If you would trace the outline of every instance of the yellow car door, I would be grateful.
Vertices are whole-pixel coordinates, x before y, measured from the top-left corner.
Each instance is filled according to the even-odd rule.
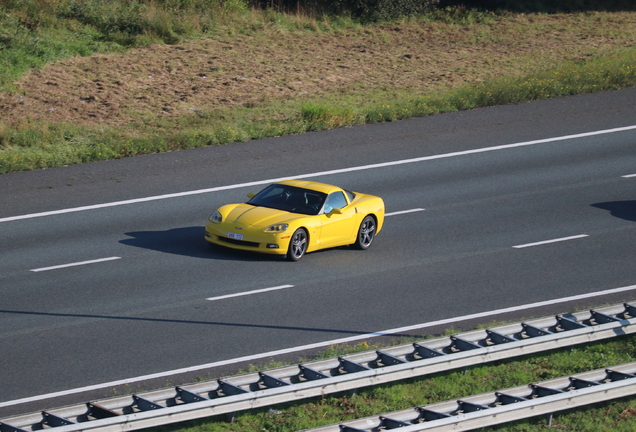
[[[349,205],[344,195],[341,191],[337,191],[330,194],[326,199],[320,219],[322,224],[320,243],[320,247],[330,247],[349,244],[353,242],[353,238],[356,227],[356,211],[355,207]]]

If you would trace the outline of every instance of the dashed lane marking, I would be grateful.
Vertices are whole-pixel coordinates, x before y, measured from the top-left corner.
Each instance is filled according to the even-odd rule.
[[[98,259],[79,262],[65,264],[47,267],[32,269],[29,271],[35,272],[39,272],[59,269],[77,266],[79,266],[97,263],[121,259],[121,257],[108,257],[106,258]]]
[[[536,246],[566,241],[582,238],[588,237],[588,235],[584,234],[580,235],[573,236],[560,238],[531,243],[521,245],[513,246],[513,248],[517,248],[517,249]]]

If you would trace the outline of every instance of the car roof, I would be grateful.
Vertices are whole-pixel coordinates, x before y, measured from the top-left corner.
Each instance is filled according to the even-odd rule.
[[[322,183],[302,180],[286,180],[277,182],[277,184],[282,184],[301,188],[308,189],[328,194],[334,191],[341,190],[342,188],[335,186]]]

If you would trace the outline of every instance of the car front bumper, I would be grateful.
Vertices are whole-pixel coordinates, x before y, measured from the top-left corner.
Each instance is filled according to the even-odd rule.
[[[291,234],[287,232],[274,234],[259,232],[248,231],[241,233],[243,238],[241,239],[230,238],[230,232],[221,225],[208,222],[206,225],[205,240],[209,243],[238,250],[242,250],[268,254],[283,255],[287,253]]]

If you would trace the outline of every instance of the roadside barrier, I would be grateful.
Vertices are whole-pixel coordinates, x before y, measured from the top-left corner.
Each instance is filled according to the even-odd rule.
[[[393,347],[332,358],[210,381],[89,402],[82,404],[0,419],[0,432],[23,432],[51,428],[57,432],[133,430],[253,409],[381,384],[553,349],[591,342],[636,332],[636,306],[627,303],[585,311],[576,312],[466,332],[448,337],[441,337]]]
[[[636,394],[636,363],[630,363],[606,369],[602,369],[479,395],[471,396],[456,400],[447,401],[321,427],[304,430],[303,432],[373,432],[400,428],[400,432],[409,432],[430,431],[441,432],[473,429],[487,427],[536,416],[545,415],[549,424],[553,413]]]

